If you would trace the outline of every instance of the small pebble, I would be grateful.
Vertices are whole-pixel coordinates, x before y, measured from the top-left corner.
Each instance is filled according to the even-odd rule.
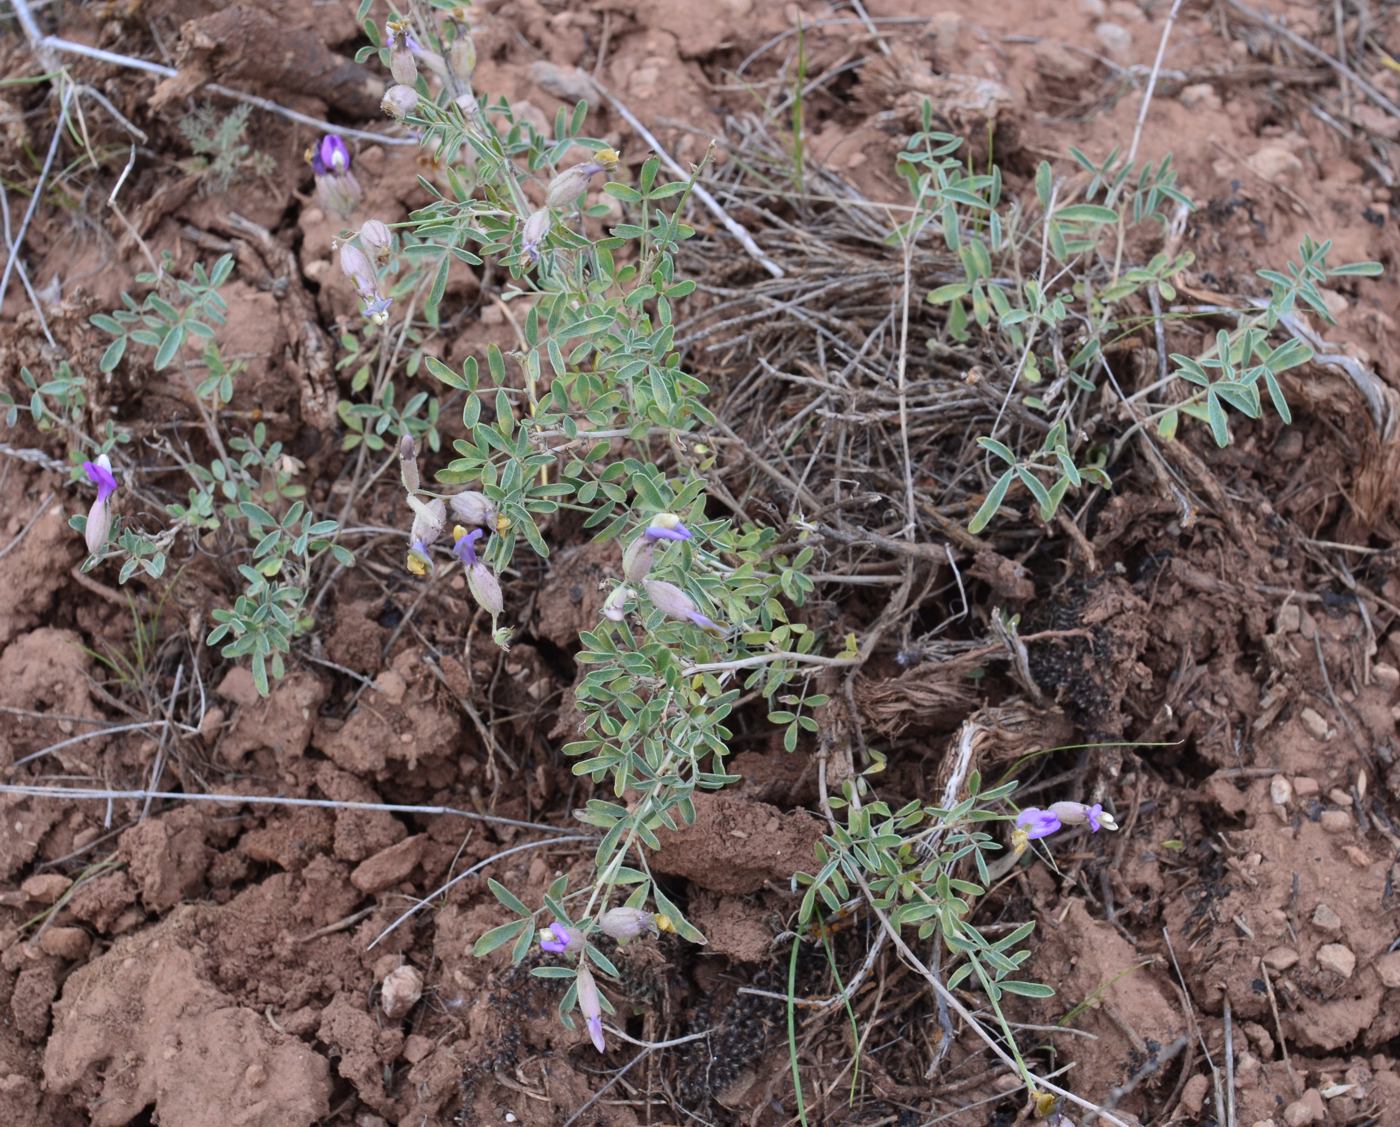
[[[1344,978],[1350,978],[1355,969],[1356,957],[1350,949],[1340,944],[1327,944],[1318,949],[1316,958],[1319,966],[1326,970],[1334,972]]]
[[[1095,36],[1110,55],[1120,58],[1126,57],[1131,51],[1133,43],[1131,33],[1119,24],[1105,21],[1097,24],[1094,29]]]
[[[1300,711],[1300,720],[1308,732],[1316,739],[1321,741],[1326,738],[1328,731],[1328,725],[1326,720],[1312,708],[1306,707]]]
[[[1292,781],[1294,792],[1301,799],[1314,797],[1320,793],[1320,786],[1314,778],[1306,776],[1295,776]]]
[[[1269,786],[1271,800],[1275,805],[1284,806],[1288,804],[1293,794],[1293,787],[1283,775],[1276,775],[1271,778]]]
[[[1331,907],[1324,903],[1319,903],[1312,916],[1312,923],[1321,930],[1331,934],[1338,934],[1342,929],[1343,924],[1341,919]]]
[[[414,967],[405,965],[397,968],[386,977],[382,985],[381,1006],[386,1016],[392,1020],[397,1020],[406,1014],[421,998],[423,990],[423,979],[421,973]]]
[[[1299,956],[1296,950],[1285,946],[1280,946],[1271,949],[1263,955],[1262,961],[1269,969],[1277,971],[1284,971],[1295,965],[1299,960]]]
[[[1373,674],[1378,684],[1393,692],[1400,684],[1400,669],[1392,665],[1384,663],[1378,663],[1372,666]]]
[[[1395,951],[1382,956],[1377,960],[1375,966],[1383,985],[1391,989],[1400,988],[1400,951]]]
[[[1351,816],[1348,812],[1341,810],[1324,810],[1320,817],[1320,824],[1324,832],[1331,834],[1338,835],[1350,833],[1353,825]]]
[[[1280,608],[1276,614],[1275,621],[1275,631],[1280,634],[1298,632],[1301,620],[1301,609],[1296,603],[1289,603]]]
[[[72,885],[71,879],[59,873],[48,873],[32,876],[21,883],[20,888],[27,898],[42,904],[51,905]]]
[[[1328,796],[1330,801],[1336,805],[1349,808],[1352,804],[1352,796],[1345,790],[1335,787],[1329,790]]]
[[[1208,1077],[1202,1073],[1197,1073],[1189,1079],[1183,1089],[1179,1105],[1188,1115],[1193,1117],[1199,1114],[1202,1109],[1210,1084]]]
[[[47,954],[71,961],[83,960],[87,955],[91,946],[91,936],[81,927],[49,927],[41,936],[39,942],[40,949]]]

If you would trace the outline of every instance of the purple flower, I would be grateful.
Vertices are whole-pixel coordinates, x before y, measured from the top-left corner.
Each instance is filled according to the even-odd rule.
[[[540,948],[548,953],[561,954],[579,946],[581,942],[581,938],[577,932],[567,927],[557,919],[552,922],[550,926],[540,931]]]
[[[405,20],[393,20],[386,22],[385,26],[387,45],[391,50],[401,47],[405,47],[416,54],[422,52],[422,47],[411,32],[409,23]]]
[[[338,135],[328,134],[321,139],[314,152],[312,159],[313,172],[318,176],[346,174],[349,170],[351,162],[350,154],[344,142]]]
[[[388,320],[388,311],[392,304],[392,298],[381,296],[368,301],[362,310],[363,316],[374,323],[381,325]]]
[[[650,540],[692,540],[692,534],[679,517],[671,513],[660,513],[655,516],[645,531],[644,536]]]
[[[111,469],[108,458],[104,454],[97,462],[87,461],[83,463],[83,468],[88,477],[98,488],[98,501],[105,502],[117,488],[117,481]]]
[[[486,534],[480,527],[469,531],[457,524],[452,531],[456,541],[452,551],[464,564],[469,589],[474,599],[494,620],[502,613],[503,599],[499,582],[489,567],[478,559],[475,542]]]
[[[94,461],[85,461],[83,468],[88,477],[98,488],[98,494],[89,510],[85,527],[85,542],[90,554],[95,555],[104,548],[111,532],[113,516],[108,505],[108,500],[117,487],[116,479],[110,467],[110,462],[107,454],[102,454]]]
[[[1017,815],[1016,826],[1026,831],[1027,838],[1033,840],[1046,837],[1062,828],[1061,821],[1052,810],[1043,810],[1039,808],[1031,807],[1023,810]]]
[[[484,535],[484,529],[476,528],[459,536],[456,540],[453,551],[465,566],[470,567],[478,563],[478,557],[474,543]]]

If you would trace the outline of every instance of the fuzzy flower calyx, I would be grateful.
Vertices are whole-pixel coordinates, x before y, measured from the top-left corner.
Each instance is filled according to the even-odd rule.
[[[83,468],[90,481],[97,486],[98,494],[89,510],[85,528],[85,540],[89,553],[95,555],[104,547],[110,534],[113,518],[108,502],[117,487],[117,481],[111,469],[110,458],[103,453],[94,461],[84,462]]]
[[[1118,826],[1113,815],[1103,810],[1101,804],[1086,805],[1082,803],[1065,801],[1053,803],[1049,808],[1049,813],[1065,825],[1089,824],[1091,832],[1097,833],[1101,829],[1116,831]]]
[[[598,923],[599,930],[621,943],[646,933],[656,935],[660,932],[659,917],[642,909],[623,907],[611,908],[601,916]]]
[[[621,157],[614,149],[605,149],[595,154],[593,159],[573,166],[558,173],[550,182],[546,191],[546,206],[550,208],[563,208],[571,206],[586,191],[593,176],[600,172],[608,172],[616,167]]]
[[[522,253],[532,262],[539,262],[541,245],[548,235],[552,225],[552,214],[548,208],[541,208],[531,213],[525,222],[522,231]]]
[[[378,219],[371,218],[365,221],[360,230],[359,236],[361,243],[371,251],[376,259],[382,263],[390,256],[392,245],[392,235],[387,225]]]
[[[601,1053],[607,1051],[603,1033],[601,997],[594,977],[586,961],[580,963],[576,982],[578,1002],[595,1048]]]
[[[687,621],[713,632],[722,633],[723,629],[715,622],[700,611],[693,600],[680,588],[674,584],[660,580],[644,580],[643,587],[647,596],[654,605],[669,617],[683,621]]]
[[[362,311],[364,316],[376,324],[383,324],[387,319],[387,312],[392,302],[391,298],[383,296],[374,267],[364,252],[349,242],[341,244],[339,251],[340,270],[352,281],[360,297],[366,303]]]
[[[401,477],[401,481],[406,491],[410,496],[417,492],[421,486],[421,481],[416,454],[416,444],[411,434],[404,434],[400,441],[398,449]]]
[[[419,96],[417,92],[412,86],[402,83],[396,83],[387,90],[381,102],[382,111],[397,120],[402,120],[417,107]]]
[[[477,604],[495,620],[503,610],[503,599],[499,582],[488,566],[478,559],[474,542],[486,534],[483,529],[477,528],[469,531],[459,524],[452,532],[456,542],[453,551],[462,562],[466,570],[468,587]]]
[[[421,576],[433,571],[429,546],[442,535],[446,521],[446,509],[444,503],[437,499],[425,501],[410,494],[407,499],[409,504],[414,510],[415,516],[410,533],[410,546],[405,567],[413,574]]]
[[[469,527],[483,528],[503,532],[509,528],[509,520],[504,521],[504,525],[496,507],[485,494],[474,490],[465,490],[450,497],[448,502],[454,515],[460,523]]]

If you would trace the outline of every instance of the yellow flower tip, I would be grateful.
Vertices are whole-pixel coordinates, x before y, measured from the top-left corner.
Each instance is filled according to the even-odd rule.
[[[418,576],[424,576],[427,572],[427,562],[424,558],[421,553],[416,550],[411,550],[408,554],[406,562],[406,567],[409,572]]]
[[[653,918],[658,930],[662,932],[673,933],[677,932],[676,926],[669,916],[664,914],[658,914]]]
[[[1018,826],[1012,833],[1011,840],[1013,856],[1019,857],[1028,848],[1030,840],[1028,831]]]
[[[496,520],[496,529],[497,533],[502,535],[510,529],[512,525],[511,519],[503,514],[499,514]]]
[[[651,522],[652,525],[665,529],[674,529],[681,525],[682,521],[678,515],[668,512],[663,512],[654,516]]]
[[[616,167],[620,160],[620,153],[616,150],[611,148],[607,148],[600,151],[596,154],[596,160],[610,170]]]
[[[304,161],[309,164],[313,162],[315,154],[314,147],[308,146],[305,150],[303,156]]]
[[[466,535],[468,530],[463,525],[454,525],[452,531],[452,535],[455,542],[459,541]]]
[[[1039,1092],[1030,1088],[1035,1118],[1046,1118],[1055,1110],[1058,1103],[1058,1097],[1049,1092]]]

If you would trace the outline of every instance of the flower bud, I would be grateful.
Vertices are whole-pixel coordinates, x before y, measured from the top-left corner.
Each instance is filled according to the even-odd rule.
[[[484,493],[472,490],[466,490],[453,495],[448,502],[455,517],[461,523],[469,527],[492,529],[497,525],[498,514],[495,506]]]
[[[407,493],[411,495],[417,492],[421,486],[421,481],[416,456],[416,443],[410,434],[403,434],[399,444],[398,453],[400,465],[401,481]]]
[[[602,1022],[601,998],[593,975],[585,958],[579,965],[576,986],[580,1011],[584,1017],[594,1046],[601,1053],[606,1051]]]
[[[645,579],[649,573],[652,565],[655,549],[655,542],[647,536],[643,535],[633,540],[623,554],[623,574],[630,581],[638,582]]]
[[[641,909],[625,907],[615,907],[605,912],[599,920],[599,930],[621,943],[645,933],[656,935],[660,932],[655,915]]]
[[[401,42],[390,51],[390,71],[395,82],[412,88],[418,77],[417,65],[412,52],[408,47],[406,42]]]
[[[390,87],[384,95],[381,104],[382,111],[397,120],[402,120],[417,107],[419,97],[417,93],[411,86],[400,83]]]
[[[386,224],[379,220],[371,218],[363,223],[359,235],[361,243],[370,250],[381,263],[389,257],[392,247],[392,235]]]
[[[470,80],[475,68],[477,60],[476,49],[471,35],[460,29],[448,52],[448,62],[454,74],[464,82]]]
[[[716,632],[722,632],[722,627],[699,611],[693,600],[679,587],[669,582],[657,580],[646,580],[643,585],[648,597],[654,605],[669,617],[684,621],[688,621],[705,629]]]

